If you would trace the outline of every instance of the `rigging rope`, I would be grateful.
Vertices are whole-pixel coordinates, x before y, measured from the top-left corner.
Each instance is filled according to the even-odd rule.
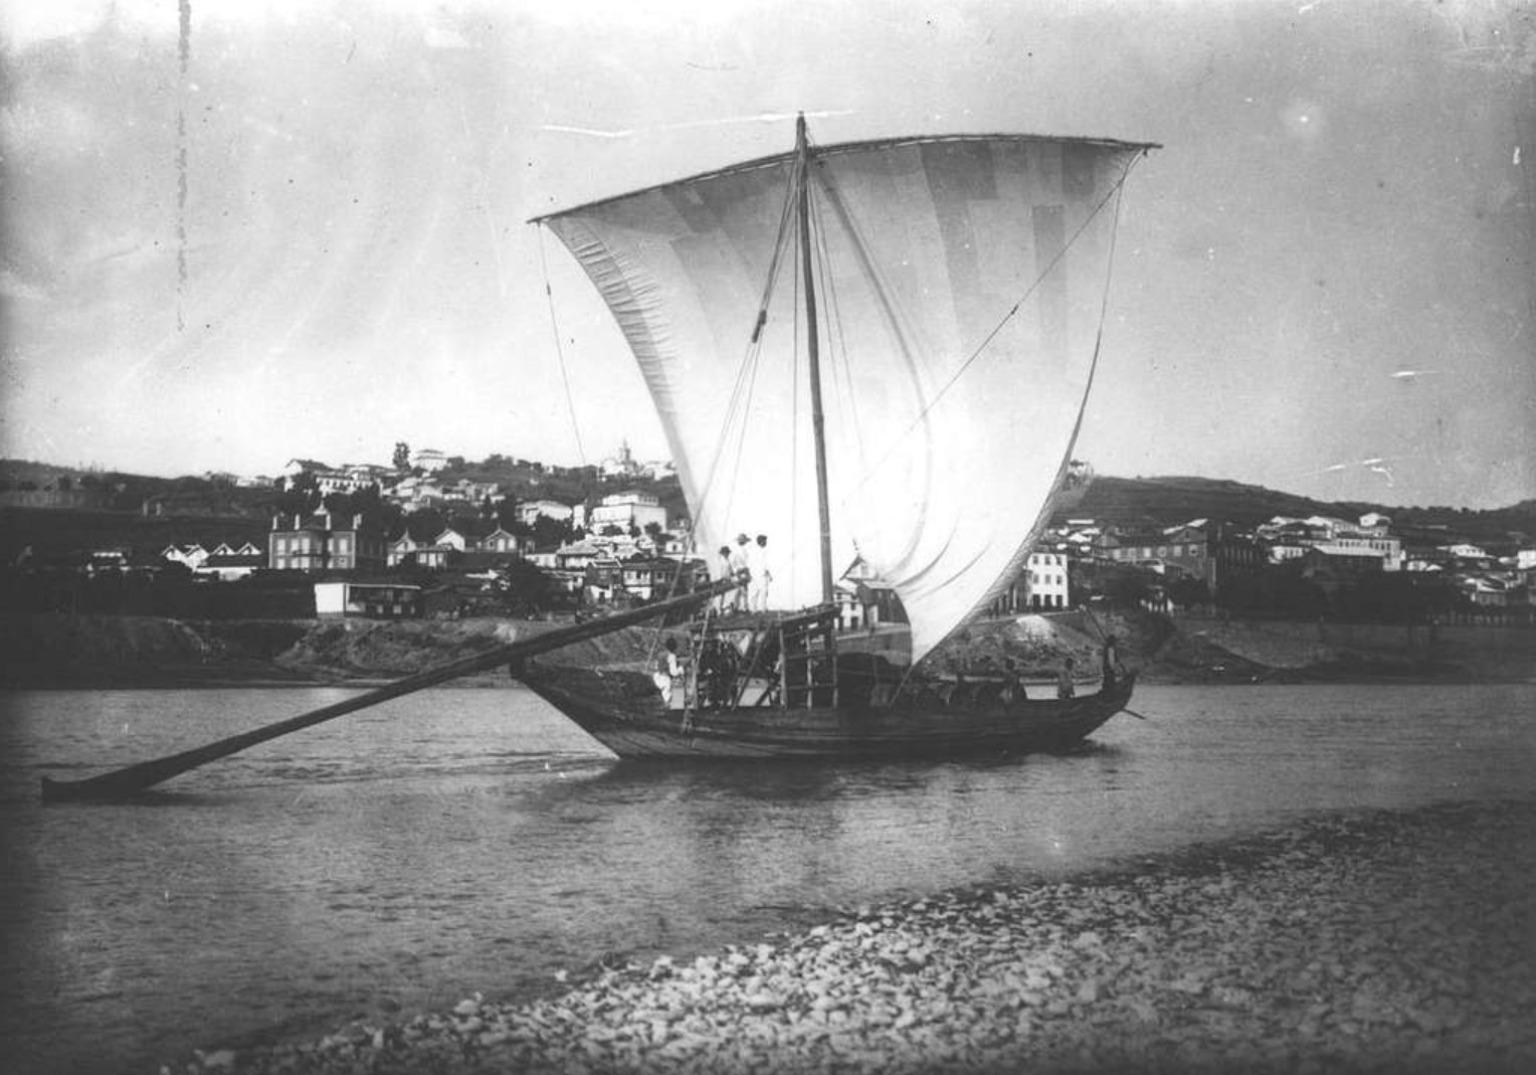
[[[782,265],[792,213],[793,189],[792,184],[781,211],[778,233],[767,273],[758,313],[739,364],[712,453],[693,510],[701,518],[715,491],[735,428],[734,449],[723,519],[729,517],[744,455],[744,446],[762,346],[762,334],[767,322],[769,304]],[[647,652],[647,666],[653,665],[663,629],[658,624]],[[673,595],[681,584],[682,572],[680,568],[672,577],[668,596]],[[713,606],[705,611],[704,630],[698,638],[699,647],[707,632]],[[698,557],[696,517],[694,531],[690,539],[690,551]],[[696,683],[698,654],[691,645],[693,675]],[[707,570],[715,550],[708,550],[703,555]],[[685,720],[690,706],[685,697]]]
[[[699,493],[695,510],[701,517],[715,487],[731,438],[732,423],[739,423],[735,441],[734,464],[730,467],[729,497],[723,518],[728,517],[734,502],[734,494],[742,460],[752,396],[755,385],[763,331],[766,325],[769,303],[781,271],[792,213],[794,191],[792,182],[781,211],[777,236],[757,316],[732,388],[712,454]]]
[[[1138,157],[1128,161],[1120,179],[1088,216],[1063,249],[1029,289],[1033,291],[1080,235],[1089,222],[1114,198],[1113,218],[1109,234],[1109,246],[1105,259],[1104,280],[1097,328],[1086,380],[1074,425],[1070,444],[1075,442],[1082,424],[1102,348],[1103,327],[1107,317],[1110,284],[1117,246],[1119,214],[1123,200],[1123,187]],[[1028,297],[1027,291],[945,387],[952,385]],[[1005,572],[979,599],[975,608],[982,608],[995,599],[1007,576]],[[916,667],[915,663],[908,667],[898,686],[894,697],[900,697]],[[1069,464],[1070,450],[1059,465],[1058,482]],[[1047,517],[1053,496],[1042,511],[1042,518]],[[974,609],[960,621],[966,622],[974,613]]]
[[[560,335],[548,272],[543,236],[543,224],[536,224],[539,255],[550,319],[567,402],[580,462],[583,467],[588,465],[583,446]]]
[[[862,486],[894,453],[896,449],[921,423],[992,343],[1052,272],[1113,197],[1117,219],[1120,202],[1118,197],[1128,179],[1131,168],[1145,155],[1144,151],[1128,160],[1118,180],[1085,217],[1069,239],[996,324],[925,405],[902,433],[898,435],[874,466],[865,471],[858,484]],[[1101,338],[1108,298],[1107,282],[1100,313],[1098,333]],[[1113,260],[1114,231],[1112,227],[1109,263]],[[1093,365],[1097,363],[1098,347],[1096,342]],[[1088,383],[1091,387],[1092,365]]]
[[[823,286],[821,293],[825,301],[821,305],[827,327],[825,338],[828,345],[828,365],[834,365],[841,376],[841,384],[835,375],[832,379],[833,387],[840,389],[839,403],[849,418],[848,422],[857,452],[859,472],[863,472],[866,460],[866,445],[853,378],[853,369],[849,356],[830,250],[829,230],[825,225],[821,204],[811,197],[808,201],[812,209],[812,229],[817,241],[817,261]]]

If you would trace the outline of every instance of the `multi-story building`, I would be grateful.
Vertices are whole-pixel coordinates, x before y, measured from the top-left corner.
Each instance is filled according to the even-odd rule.
[[[1403,569],[1404,556],[1401,542],[1398,538],[1382,535],[1351,533],[1346,531],[1339,533],[1329,541],[1313,543],[1310,547],[1327,552],[1367,553],[1380,559],[1382,571],[1394,572]]]
[[[652,522],[664,530],[668,521],[665,507],[661,506],[657,497],[652,494],[636,491],[627,491],[608,495],[590,512],[590,529],[599,533],[607,526],[613,525],[625,530],[636,529],[644,531]]]
[[[681,561],[668,558],[637,557],[620,563],[622,589],[632,598],[644,601],[658,600],[692,591],[695,566],[694,561]]]
[[[268,564],[272,569],[309,571],[382,569],[386,562],[386,540],[382,530],[355,514],[343,522],[323,511],[309,516],[294,516],[285,523],[284,516],[275,516],[268,537]]]
[[[990,607],[990,614],[1000,616],[1012,615],[1030,611],[1052,611],[1070,608],[1069,555],[1064,547],[1036,547],[1031,551],[1012,582]]]
[[[439,450],[430,448],[422,448],[413,452],[410,460],[412,468],[418,468],[430,474],[443,469],[447,466],[447,457],[445,453]]]
[[[1170,577],[1179,575],[1211,581],[1212,569],[1212,544],[1208,522],[1202,519],[1166,529],[1119,532],[1107,531],[1100,537],[1097,550],[1099,555],[1114,562],[1142,567]]]
[[[557,521],[574,521],[575,509],[570,505],[550,499],[537,499],[517,502],[516,513],[519,522],[531,527],[541,515]]]
[[[1249,536],[1232,532],[1226,524],[1201,519],[1163,530],[1122,533],[1108,532],[1101,538],[1098,549],[1100,555],[1114,562],[1132,564],[1155,572],[1169,578],[1184,577],[1203,581],[1210,594],[1218,600],[1237,578],[1261,572],[1266,560],[1266,551]],[[1314,528],[1307,523],[1309,533]]]
[[[1276,563],[1303,558],[1307,549],[1317,548],[1327,552],[1350,555],[1365,549],[1380,558],[1382,569],[1386,571],[1403,570],[1405,559],[1402,540],[1390,533],[1391,518],[1375,512],[1361,516],[1357,522],[1322,516],[1299,519],[1277,516],[1258,528],[1257,534],[1267,545],[1269,562]]]
[[[1380,556],[1367,549],[1328,549],[1322,546],[1312,546],[1301,559],[1301,577],[1317,585],[1330,598],[1342,590],[1356,585],[1362,576],[1381,572],[1383,568]]]

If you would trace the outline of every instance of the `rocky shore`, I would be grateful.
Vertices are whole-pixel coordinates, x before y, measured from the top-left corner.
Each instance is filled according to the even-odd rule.
[[[855,909],[810,930],[701,954],[574,972],[539,999],[500,1002],[476,996],[445,1012],[341,1029],[320,1040],[244,1050],[212,1049],[162,1067],[164,1073],[251,1072],[1013,1072],[1478,1072],[1536,1069],[1536,800],[1321,818],[1269,835],[1140,862],[1068,881],[965,889],[898,905]]]

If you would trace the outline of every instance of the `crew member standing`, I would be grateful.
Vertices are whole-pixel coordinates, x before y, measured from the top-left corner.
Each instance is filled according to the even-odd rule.
[[[750,545],[748,536],[744,533],[739,533],[736,539],[736,546],[731,552],[732,577],[743,571],[752,572],[752,566],[749,560],[749,551]],[[749,606],[747,588],[740,588],[734,592],[733,608],[737,611],[746,611]]]
[[[1072,657],[1067,656],[1057,679],[1057,699],[1072,699],[1075,695],[1074,667],[1075,662]]]
[[[749,603],[752,610],[760,612],[767,610],[769,586],[773,578],[768,563],[767,540],[765,535],[757,534],[755,544],[748,546],[747,558],[752,577],[750,587]]]
[[[720,560],[721,580],[735,579],[735,565],[730,545],[723,545],[719,548],[718,555]],[[722,614],[734,607],[736,599],[734,592],[719,594],[716,608],[717,612]]]
[[[675,683],[682,675],[682,667],[677,654],[677,641],[669,637],[665,643],[665,651],[658,657],[656,670],[653,674],[653,682],[661,695],[664,706],[671,708]]]
[[[1116,678],[1121,666],[1118,655],[1116,635],[1111,634],[1106,636],[1103,647],[1102,658],[1102,690],[1107,691],[1112,690],[1116,683]]]

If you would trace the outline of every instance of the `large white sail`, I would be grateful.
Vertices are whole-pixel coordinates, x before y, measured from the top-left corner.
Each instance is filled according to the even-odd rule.
[[[835,575],[859,555],[897,590],[911,620],[913,659],[918,659],[1006,587],[1038,532],[1073,442],[1095,361],[1119,185],[1142,146],[1117,142],[1013,136],[953,136],[817,147],[809,159]],[[715,567],[715,550],[741,533],[768,535],[773,606],[794,607],[820,601],[819,536],[799,263],[787,252],[798,158],[786,154],[603,201],[543,218],[593,279],[633,350],[661,418],[695,522],[699,554]]]

